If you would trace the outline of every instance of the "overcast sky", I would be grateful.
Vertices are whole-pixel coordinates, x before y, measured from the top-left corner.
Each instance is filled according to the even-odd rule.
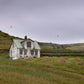
[[[2,31],[10,34],[11,35],[17,36],[22,38],[26,35],[30,38],[34,40],[45,42],[51,42],[64,44],[67,43],[84,43],[84,0],[0,0],[0,30],[2,30]]]

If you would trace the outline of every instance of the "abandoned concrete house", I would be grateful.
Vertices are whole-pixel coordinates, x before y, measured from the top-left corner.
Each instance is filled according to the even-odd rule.
[[[39,58],[40,56],[40,47],[37,41],[34,41],[30,39],[26,39],[22,40],[18,39],[13,39],[13,41],[9,51],[10,59],[14,59],[12,60],[22,58],[34,57]]]

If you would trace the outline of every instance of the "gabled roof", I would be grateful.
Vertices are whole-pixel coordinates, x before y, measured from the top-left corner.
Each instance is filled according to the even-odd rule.
[[[13,42],[16,44],[17,48],[23,48],[22,43],[24,40],[17,39],[13,39]],[[40,47],[37,41],[34,41],[34,45],[33,43],[34,47],[34,49],[40,49]]]
[[[34,41],[34,49],[40,49],[40,47],[37,41]]]
[[[16,44],[17,48],[23,48],[22,44],[20,43],[24,40],[17,39],[13,39],[13,42]]]

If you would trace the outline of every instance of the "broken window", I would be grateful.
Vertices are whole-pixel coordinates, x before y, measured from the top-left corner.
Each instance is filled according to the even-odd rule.
[[[31,47],[31,42],[27,42],[27,47]]]

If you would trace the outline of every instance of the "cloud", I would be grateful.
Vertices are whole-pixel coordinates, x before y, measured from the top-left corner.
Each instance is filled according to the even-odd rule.
[[[42,41],[54,42],[59,43],[65,43],[84,42],[84,37],[83,39],[84,33],[83,34],[84,28],[84,4],[83,6],[84,1],[82,0],[0,0],[0,29],[4,31],[4,32],[8,32],[10,34],[15,36],[24,37],[24,35],[28,35],[28,33],[30,33],[30,37],[37,40]],[[12,29],[10,29],[10,25],[12,25]],[[59,35],[59,37],[56,36]]]

